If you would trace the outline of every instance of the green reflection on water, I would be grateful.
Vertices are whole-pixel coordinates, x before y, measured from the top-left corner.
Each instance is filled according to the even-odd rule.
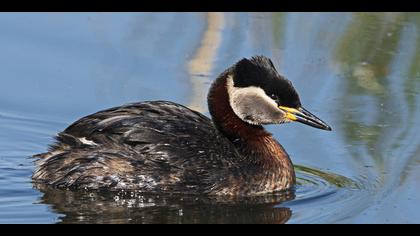
[[[407,20],[411,23],[416,26],[417,31],[416,47],[414,57],[411,61],[407,75],[407,79],[405,83],[405,90],[406,98],[410,113],[413,113],[416,107],[415,103],[417,102],[415,100],[420,88],[420,39],[419,35],[420,21],[420,13],[413,13],[411,14],[407,14]]]
[[[284,23],[286,15],[286,13],[281,12],[279,13],[273,13],[272,16],[272,24],[273,38],[275,45],[282,45],[282,41],[284,37]]]
[[[340,115],[345,138],[349,144],[362,145],[375,163],[375,167],[382,173],[387,171],[386,164],[393,163],[386,158],[393,158],[391,153],[396,149],[406,145],[408,132],[412,128],[410,124],[404,125],[402,129],[400,124],[412,123],[416,110],[416,101],[419,81],[420,59],[420,46],[418,33],[415,34],[415,53],[408,66],[404,65],[392,66],[399,62],[395,60],[399,56],[408,56],[412,54],[401,54],[401,48],[407,47],[414,38],[403,38],[407,26],[419,27],[420,17],[418,13],[354,13],[351,21],[348,26],[335,51],[335,59],[340,66],[340,70],[346,85],[343,89],[340,103],[341,109],[337,109]],[[351,150],[354,159],[359,160],[363,158],[359,149]],[[396,79],[401,80],[404,87],[398,87],[398,81],[391,81]],[[408,107],[408,114],[403,113]]]
[[[314,175],[318,177],[320,177],[325,180],[330,184],[337,186],[335,187],[344,188],[344,187],[351,188],[359,188],[359,187],[356,182],[346,177],[332,173],[323,171],[316,169],[304,166],[298,165],[294,165],[296,171],[299,172]],[[304,179],[297,179],[298,185],[302,185],[301,181],[307,181]]]
[[[398,45],[398,42],[401,36],[403,15],[398,13],[355,13],[346,31],[340,41],[336,53],[336,60],[340,62],[342,66],[342,71],[344,71],[347,77],[354,80],[350,85],[351,92],[356,93],[373,93],[379,95],[384,94],[387,84],[386,77],[389,73],[391,63]]]

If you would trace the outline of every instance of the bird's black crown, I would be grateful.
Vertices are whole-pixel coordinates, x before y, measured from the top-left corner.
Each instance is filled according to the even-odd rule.
[[[245,58],[236,63],[232,68],[233,69],[234,85],[236,87],[246,87],[255,86],[264,90],[267,95],[277,102],[278,105],[297,108],[301,106],[300,98],[290,81],[278,73],[272,61],[268,58],[264,56],[255,56],[250,59]]]

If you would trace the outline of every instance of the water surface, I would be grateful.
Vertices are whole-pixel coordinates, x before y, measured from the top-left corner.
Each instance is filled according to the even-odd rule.
[[[0,76],[1,80],[0,93],[0,223],[294,223],[420,223],[420,141],[418,137],[420,117],[419,101],[420,81],[420,14],[416,13],[130,13],[1,13],[0,18]],[[296,165],[298,184],[293,191],[254,198],[222,199],[199,196],[160,195],[147,195],[136,193],[96,193],[63,191],[32,185],[30,177],[34,169],[32,154],[46,151],[55,134],[77,119],[102,109],[130,102],[146,100],[169,100],[187,105],[208,115],[206,96],[209,85],[224,69],[243,57],[250,57],[258,53],[272,58],[278,70],[293,82],[305,107],[334,127],[331,133],[298,124],[271,125],[267,127],[283,145]]]

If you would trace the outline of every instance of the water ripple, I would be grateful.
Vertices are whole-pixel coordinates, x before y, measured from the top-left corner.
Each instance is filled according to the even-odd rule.
[[[292,212],[292,217],[289,222],[292,223],[301,223],[334,222],[342,220],[361,211],[367,202],[363,201],[363,197],[368,193],[368,189],[362,182],[329,172],[325,172],[317,169],[303,166],[295,166],[297,177],[297,185],[294,199],[277,205],[275,207],[283,207],[290,208]]]

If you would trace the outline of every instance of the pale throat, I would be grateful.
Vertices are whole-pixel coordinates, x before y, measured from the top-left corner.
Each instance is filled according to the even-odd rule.
[[[226,79],[226,87],[228,95],[229,104],[235,114],[243,121],[253,125],[276,124],[285,122],[285,113],[278,108],[278,104],[271,98],[269,97],[263,89],[255,86],[243,87],[234,87],[234,80],[232,75],[229,75]]]

